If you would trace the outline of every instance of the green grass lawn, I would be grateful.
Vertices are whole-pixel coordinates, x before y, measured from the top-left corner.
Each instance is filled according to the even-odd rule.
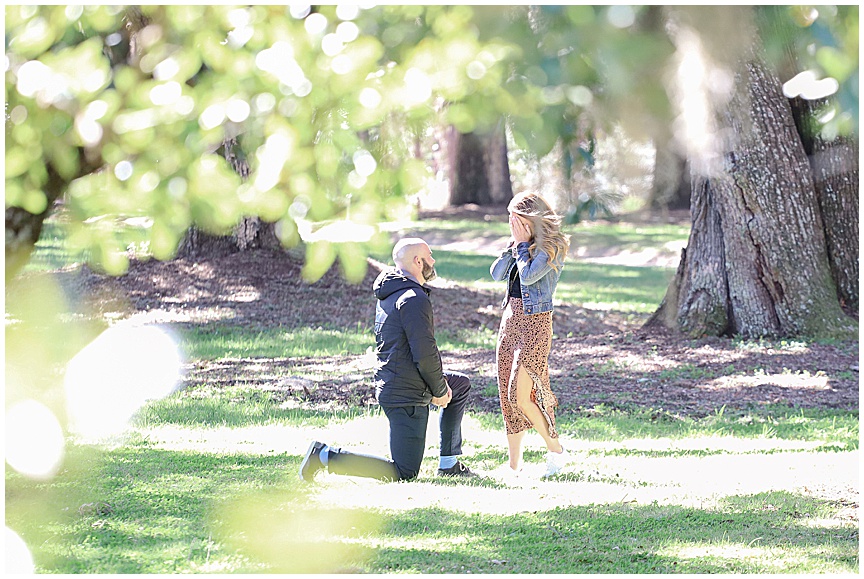
[[[107,449],[69,443],[64,469],[48,483],[29,480],[6,468],[7,523],[31,545],[39,573],[361,572],[454,573],[853,573],[858,571],[858,527],[821,523],[844,505],[783,490],[721,497],[703,506],[607,501],[510,514],[433,507],[374,509],[310,506],[316,494],[329,484],[309,485],[297,477],[300,454],[166,448],[146,435],[161,428],[179,428],[190,437],[225,427],[252,434],[264,425],[296,432],[350,422],[378,411],[314,411],[282,408],[262,393],[240,387],[224,392],[201,388],[151,404],[137,417],[138,433]],[[600,464],[615,460],[711,459],[711,453],[644,451],[628,447],[635,440],[722,441],[742,447],[721,453],[737,458],[766,451],[747,447],[749,442],[765,441],[759,428],[742,426],[739,416],[719,414],[674,429],[633,412],[561,413],[561,436],[603,443],[585,457]],[[782,455],[857,450],[857,416],[832,410],[783,415],[768,410],[776,424],[772,439]],[[427,455],[422,476],[416,482],[385,485],[369,480],[367,487],[410,488],[471,498],[485,490],[490,504],[506,499],[511,489],[496,480],[443,481],[431,475],[435,458]],[[656,484],[578,469],[559,476],[556,484],[617,487],[622,498],[635,486],[651,489]],[[490,468],[507,460],[504,444],[468,444],[465,459],[471,465]],[[498,415],[479,415],[480,431],[501,432]],[[821,442],[816,450],[781,450],[782,442]],[[527,462],[540,463],[543,453],[533,449],[525,453]]]
[[[563,303],[592,308],[613,309],[624,312],[652,313],[662,299],[674,271],[660,267],[642,267],[585,263],[575,259],[565,264],[556,292],[556,299]],[[439,250],[434,252],[436,259],[436,269],[441,277],[472,287],[497,291],[501,291],[501,283],[492,280],[489,273],[491,260],[488,256]]]
[[[238,375],[231,385],[200,382],[141,407],[127,436],[96,446],[67,436],[61,469],[49,479],[27,478],[6,465],[6,524],[26,541],[39,573],[451,573],[748,573],[859,573],[858,523],[837,515],[849,506],[847,498],[805,493],[782,485],[751,491],[733,488],[736,481],[754,481],[753,464],[828,464],[858,455],[859,413],[832,409],[798,410],[773,405],[717,412],[701,418],[679,417],[630,406],[559,409],[558,428],[565,439],[575,441],[579,462],[551,481],[512,484],[492,476],[469,482],[435,478],[436,456],[430,450],[417,481],[390,484],[344,478],[307,485],[296,473],[310,436],[326,432],[332,443],[352,447],[378,435],[381,415],[377,408],[288,405],[276,388],[263,389]],[[179,330],[181,345],[191,363],[218,366],[220,360],[242,358],[253,364],[277,358],[319,358],[323,363],[366,352],[373,339],[364,328],[250,329],[205,325]],[[558,289],[561,301],[643,314],[657,306],[672,272],[667,269],[574,263],[566,268]],[[500,413],[471,412],[464,460],[474,468],[489,473],[507,460]],[[686,238],[686,229],[667,226],[594,225],[579,230],[579,243],[621,244],[634,249]],[[491,287],[488,256],[436,250],[440,276],[477,288]],[[62,232],[54,231],[42,241],[30,269],[57,269],[72,259],[63,249]],[[669,476],[671,470],[689,481],[697,468],[717,468],[730,487],[711,494]],[[443,350],[492,346],[493,335],[438,336]],[[483,231],[506,235],[506,223],[444,222],[440,227],[468,236]],[[544,455],[535,444],[525,452],[527,466],[540,468]],[[40,351],[7,344],[7,355]],[[450,509],[427,498],[447,497]]]

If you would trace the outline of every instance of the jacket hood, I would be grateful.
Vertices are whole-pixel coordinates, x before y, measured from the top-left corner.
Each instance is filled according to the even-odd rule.
[[[391,268],[380,273],[373,284],[373,292],[376,298],[380,300],[385,299],[397,291],[408,289],[414,289],[419,287],[428,292],[425,288],[412,279],[398,272],[395,268]]]

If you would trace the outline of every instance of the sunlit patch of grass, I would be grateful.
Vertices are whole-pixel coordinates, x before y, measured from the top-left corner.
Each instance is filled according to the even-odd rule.
[[[216,360],[226,358],[271,358],[328,356],[348,354],[361,354],[374,344],[374,337],[367,328],[343,329],[307,328],[290,329],[280,328],[255,329],[246,327],[209,325],[184,329],[180,333],[184,349],[190,359]]]
[[[374,336],[369,328],[359,327],[352,329],[322,328],[299,328],[295,329],[277,328],[256,329],[243,327],[211,324],[184,329],[179,332],[186,355],[190,360],[219,360],[233,358],[286,358],[332,356],[361,354],[375,346]],[[456,332],[440,331],[435,335],[440,350],[451,351],[477,348],[494,349],[497,337],[496,330],[471,328]]]
[[[603,502],[501,515],[474,508],[473,501],[515,500],[511,492],[543,493],[542,487],[516,489],[494,477],[464,480],[436,477],[437,453],[427,452],[420,479],[396,485],[407,498],[431,488],[465,501],[463,508],[399,507],[345,510],[311,506],[309,494],[319,487],[302,482],[296,474],[303,451],[253,453],[240,448],[194,451],[178,447],[169,450],[148,439],[144,428],[139,437],[99,453],[92,447],[70,446],[65,470],[48,483],[27,480],[7,471],[7,523],[33,547],[39,573],[331,572],[494,573],[763,573],[793,571],[797,573],[857,572],[857,529],[834,516],[841,504],[783,491],[728,497],[705,507]],[[823,453],[831,443],[846,444],[857,434],[857,415],[835,411],[800,411],[784,415],[777,407],[770,419],[778,437],[766,440],[746,431],[717,435],[716,427],[736,428],[742,416],[769,421],[769,416],[721,411],[710,417],[692,421],[649,409],[643,412],[596,408],[587,413],[561,412],[558,423],[564,437],[579,441],[578,454],[595,462],[632,458],[669,460],[777,452],[787,448]],[[152,403],[139,419],[153,426],[172,424],[203,431],[223,424],[233,428],[269,424],[314,429],[367,416],[359,408],[331,412],[302,409],[281,410],[276,399],[251,385],[176,393],[173,402]],[[471,412],[470,424],[481,429],[466,438],[464,459],[474,470],[491,470],[505,463],[507,454],[500,414]],[[542,485],[602,485],[622,489],[663,486],[655,479],[576,464]],[[545,456],[543,447],[527,446],[524,463],[540,468]],[[92,502],[111,506],[104,512],[79,514],[78,507]],[[366,491],[377,492],[372,480]]]
[[[596,310],[641,313],[652,313],[664,296],[674,270],[660,267],[641,267],[587,263],[574,260],[565,264],[556,292],[556,298],[560,303],[574,305]],[[436,254],[436,269],[441,277],[479,290],[502,291],[502,284],[492,280],[488,270],[492,261],[489,256],[440,250]]]
[[[638,251],[648,247],[662,247],[687,240],[690,229],[689,225],[663,224],[645,224],[611,223],[600,221],[587,222],[577,225],[565,225],[562,230],[571,236],[571,248],[612,248],[622,251]],[[505,237],[510,235],[506,215],[486,221],[472,220],[446,220],[403,222],[393,225],[392,229],[420,237],[438,231],[448,231],[450,235],[460,239],[468,239],[472,237],[487,237],[494,235]]]
[[[316,427],[344,421],[380,412],[380,407],[351,407],[323,410],[312,410],[286,406],[274,393],[254,388],[240,386],[222,389],[204,387],[187,389],[164,399],[151,402],[138,412],[134,424],[142,428],[165,425],[218,427],[216,426],[241,427],[282,423],[300,427]]]
[[[669,438],[675,440],[693,437],[714,437],[727,436],[747,439],[764,438],[770,431],[770,436],[779,440],[812,440],[823,441],[833,449],[853,450],[859,447],[859,422],[857,412],[833,409],[802,409],[794,410],[784,407],[734,411],[721,409],[709,416],[701,417],[678,416],[661,409],[643,408],[621,409],[598,404],[594,408],[560,409],[556,414],[556,427],[563,437],[588,441],[619,441],[636,438]],[[476,413],[472,415],[483,428],[496,431],[501,425],[500,416],[495,413]]]
[[[481,328],[479,330],[473,329],[458,332],[440,331],[436,332],[436,341],[440,350],[445,351],[459,351],[459,350],[480,348],[485,349],[494,349],[497,341],[497,329]]]
[[[41,233],[30,259],[23,271],[54,271],[88,261],[89,251],[75,249],[68,240],[69,234],[67,230],[66,216],[61,212],[51,216],[43,222]],[[150,254],[147,247],[149,236],[147,228],[119,221],[112,225],[118,237],[122,238],[127,245],[127,251],[139,257],[146,257]]]

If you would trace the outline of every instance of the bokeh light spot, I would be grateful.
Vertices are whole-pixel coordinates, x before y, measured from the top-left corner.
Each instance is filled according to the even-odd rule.
[[[35,569],[32,554],[23,539],[16,533],[7,527],[5,529],[5,572],[8,574],[35,574]]]
[[[353,160],[356,172],[363,177],[368,177],[374,173],[377,167],[377,162],[370,152],[362,149],[354,153]]]
[[[311,35],[317,35],[322,33],[326,30],[328,23],[327,19],[323,14],[317,13],[310,14],[305,20],[304,25],[307,32]]]
[[[115,167],[114,173],[116,177],[121,181],[126,181],[132,176],[133,172],[133,166],[131,162],[125,160],[118,163]]]
[[[62,427],[52,411],[42,404],[33,400],[25,400],[14,405],[7,410],[5,418],[6,428],[6,461],[8,465],[21,474],[32,478],[47,479],[55,475],[63,459],[65,442]]]
[[[175,340],[161,327],[150,325],[139,325],[126,321],[111,327],[78,353],[68,364],[64,383],[72,430],[86,438],[99,439],[119,435],[124,431],[133,415],[147,402],[165,397],[175,389],[181,377],[182,359]]]

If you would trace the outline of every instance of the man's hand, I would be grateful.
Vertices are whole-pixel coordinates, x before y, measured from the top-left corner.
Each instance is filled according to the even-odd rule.
[[[440,397],[432,397],[431,403],[443,409],[447,407],[452,398],[452,390],[448,384],[447,388],[447,392],[444,396]]]

